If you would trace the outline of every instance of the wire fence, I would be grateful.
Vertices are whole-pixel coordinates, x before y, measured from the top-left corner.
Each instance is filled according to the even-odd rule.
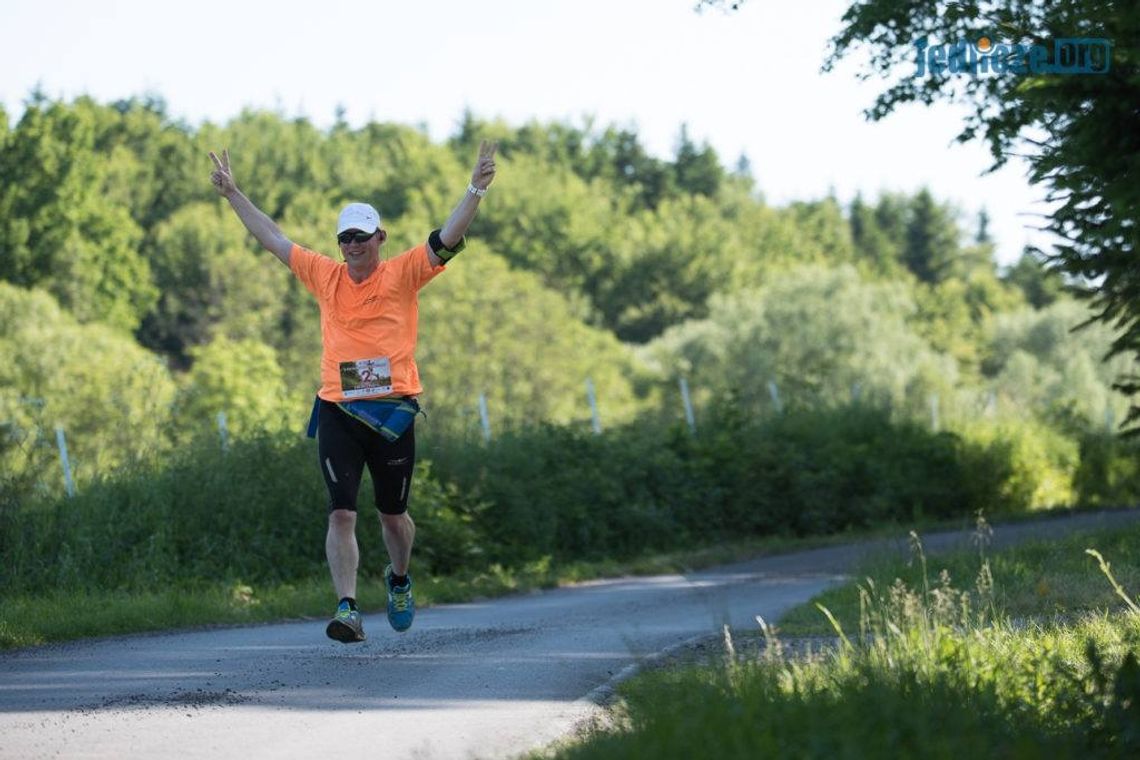
[[[8,451],[8,460],[17,462],[16,470],[35,474],[32,490],[39,493],[52,492],[61,486],[68,498],[76,494],[75,462],[69,450],[66,427],[60,422],[49,424],[43,419],[44,400],[31,397],[20,397],[19,402],[39,413],[32,416],[40,418],[32,425],[21,425],[13,420],[0,423],[0,441]],[[680,375],[677,379],[677,394],[669,403],[674,404],[677,417],[694,436],[698,429],[698,415],[688,377]],[[495,431],[505,429],[506,422],[495,424],[493,409],[487,393],[482,391],[468,408],[478,426],[478,435],[484,443],[489,443],[495,438]],[[599,394],[591,377],[585,377],[583,387],[583,419],[588,419],[593,434],[604,435],[604,422],[599,402]],[[938,433],[944,426],[943,398],[937,392],[927,396],[929,429]],[[226,410],[218,410],[213,418],[221,451],[229,451],[232,439]],[[787,405],[776,379],[770,379],[765,383],[770,413],[783,414]],[[983,416],[992,417],[997,414],[998,402],[996,393],[986,392],[979,411]],[[1110,404],[1104,411],[1104,430],[1112,434],[1118,421],[1115,411]],[[860,403],[864,398],[863,383],[853,382],[850,389],[851,403]],[[57,459],[56,467],[48,468],[48,457]],[[28,484],[10,486],[16,490],[27,489]],[[4,479],[11,480],[15,474],[9,471]],[[48,429],[54,433],[54,438],[47,434]]]

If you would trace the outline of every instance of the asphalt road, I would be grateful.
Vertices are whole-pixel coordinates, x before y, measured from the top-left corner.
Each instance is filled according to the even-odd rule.
[[[684,575],[609,580],[501,600],[421,609],[411,632],[395,634],[380,614],[366,617],[367,642],[349,647],[324,638],[324,620],[103,639],[0,653],[0,758],[313,757],[317,755],[412,759],[509,757],[567,734],[579,722],[594,715],[609,686],[658,652],[719,631],[723,624],[754,628],[757,613],[770,621],[837,581],[869,552],[906,551],[906,538],[772,556]],[[1138,520],[1139,510],[1054,519],[996,529],[995,545]],[[969,533],[944,533],[923,538],[929,553],[969,543]]]

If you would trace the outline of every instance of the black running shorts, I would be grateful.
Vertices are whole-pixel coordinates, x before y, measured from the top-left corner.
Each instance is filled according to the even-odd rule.
[[[329,493],[329,510],[346,509],[355,511],[363,469],[367,465],[373,481],[375,505],[383,514],[400,514],[406,512],[415,459],[414,421],[397,441],[389,442],[380,434],[346,413],[335,404],[322,399],[319,403],[318,432],[318,451],[320,468]]]

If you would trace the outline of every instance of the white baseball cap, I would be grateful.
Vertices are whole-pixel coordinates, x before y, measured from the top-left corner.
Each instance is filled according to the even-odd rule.
[[[338,218],[337,231],[338,236],[346,230],[354,229],[369,233],[376,231],[380,225],[380,216],[378,211],[371,205],[364,203],[351,203],[342,210]]]

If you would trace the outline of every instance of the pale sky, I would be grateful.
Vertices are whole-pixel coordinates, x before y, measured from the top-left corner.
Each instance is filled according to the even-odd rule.
[[[867,123],[861,115],[882,84],[856,81],[854,64],[820,74],[828,40],[838,29],[845,0],[804,0],[798,4],[752,0],[736,13],[694,12],[695,0],[489,0],[477,3],[448,0],[350,2],[346,0],[165,3],[154,0],[60,0],[50,3],[0,0],[0,100],[15,122],[30,91],[39,83],[50,98],[90,94],[102,103],[151,92],[164,97],[173,116],[197,125],[206,119],[221,124],[247,107],[273,109],[329,126],[339,103],[354,127],[372,119],[425,126],[436,141],[451,135],[465,107],[484,118],[501,117],[515,126],[534,119],[635,127],[651,153],[669,159],[683,122],[693,140],[710,142],[729,169],[746,153],[761,193],[772,204],[820,198],[832,189],[844,204],[859,190],[870,200],[881,190],[913,192],[923,186],[965,211],[968,230],[982,205],[990,212],[1000,262],[1011,263],[1031,236],[1025,225],[1041,222],[1023,215],[1044,212],[1043,189],[1028,186],[1022,164],[982,177],[990,159],[984,146],[951,143],[962,125],[959,110],[909,106],[880,123]]]

